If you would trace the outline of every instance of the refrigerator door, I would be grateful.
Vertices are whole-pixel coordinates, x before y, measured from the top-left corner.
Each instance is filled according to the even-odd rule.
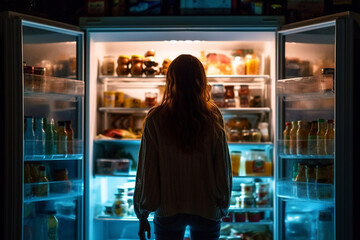
[[[9,142],[4,150],[5,170],[11,174],[3,174],[6,191],[10,194],[5,196],[7,209],[5,212],[7,231],[6,239],[83,239],[84,193],[83,187],[84,181],[84,155],[83,151],[84,139],[84,125],[83,112],[84,106],[83,53],[83,33],[76,27],[25,15],[9,12],[2,14],[1,22],[3,27],[1,34],[3,40],[4,62],[3,95],[6,103],[2,108],[2,116],[6,116],[2,123],[5,131],[4,138]]]
[[[352,62],[358,52],[354,44],[355,38],[354,32],[358,30],[358,25],[352,13],[344,13],[286,26],[281,29],[278,34],[278,58],[279,62],[276,86],[276,120],[277,124],[276,133],[276,169],[275,173],[276,185],[276,206],[275,219],[277,219],[275,239],[353,239],[352,217],[353,205],[353,178],[352,165],[354,153],[353,144],[353,130],[354,80],[358,73]]]

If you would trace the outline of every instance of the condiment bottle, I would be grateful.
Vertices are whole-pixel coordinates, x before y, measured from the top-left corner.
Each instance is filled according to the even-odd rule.
[[[49,192],[49,188],[48,179],[46,175],[45,168],[45,166],[39,166],[38,169],[38,174],[37,183],[34,187],[34,195],[37,196],[47,196]]]
[[[57,153],[60,154],[67,154],[67,134],[65,128],[65,122],[63,121],[58,121],[58,127],[56,131],[57,135]]]
[[[27,117],[26,115],[25,120],[25,128],[24,135],[25,155],[33,155],[35,150],[35,135],[33,127],[33,118],[31,117]]]
[[[292,123],[291,121],[292,127],[290,131],[289,148],[289,154],[296,154],[296,136],[298,128],[297,122],[296,121],[292,121]]]
[[[65,120],[65,130],[67,134],[67,154],[73,154],[73,130],[71,126],[71,120],[67,120],[66,122]]]
[[[234,86],[232,85],[228,85],[230,86],[225,86],[225,106],[228,107],[235,107],[235,103],[234,96],[235,96],[234,91]]]
[[[58,225],[58,220],[55,215],[56,213],[56,211],[48,211],[47,214],[48,214],[47,219],[47,239],[50,240],[59,240]]]
[[[309,131],[308,138],[308,154],[315,155],[317,154],[317,140],[318,122],[316,121],[312,121],[311,126],[310,133]]]
[[[308,147],[307,146],[308,131],[306,126],[304,122],[302,121],[298,121],[298,129],[296,135],[296,153],[300,155],[301,154],[307,154]]]
[[[285,128],[283,132],[283,142],[284,140],[283,147],[283,153],[285,154],[289,154],[289,148],[290,136],[291,124],[290,122],[286,122],[285,124]]]
[[[30,164],[26,163],[25,165],[24,163],[24,196],[27,197],[31,197],[32,195],[32,190],[31,183],[33,183],[34,182],[31,174],[30,168]]]
[[[50,121],[51,122],[47,122],[47,118],[45,121],[46,125],[45,130],[46,141],[45,142],[45,153],[46,155],[50,155],[55,154],[54,149],[55,142],[54,129],[54,120],[52,117]]]
[[[45,134],[43,121],[44,121],[42,117],[36,117],[35,120],[35,132],[34,130],[35,138],[35,154],[40,155],[44,155],[45,153],[45,146],[46,134]]]
[[[334,125],[334,120],[327,120],[327,126],[325,134],[325,153],[328,155],[333,155],[335,151],[334,150],[334,136],[335,132]]]
[[[324,119],[318,119],[318,124],[317,141],[317,154],[320,155],[325,155],[325,130],[326,132],[325,126]]]
[[[240,101],[240,107],[249,107],[250,94],[250,90],[248,85],[240,85],[240,88],[238,93]]]

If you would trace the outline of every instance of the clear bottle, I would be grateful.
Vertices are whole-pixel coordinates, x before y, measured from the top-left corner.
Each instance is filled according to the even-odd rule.
[[[283,132],[283,142],[284,140],[283,149],[283,153],[285,154],[289,154],[290,135],[291,125],[290,121],[285,123],[285,128]]]
[[[56,131],[57,135],[57,153],[60,154],[67,154],[67,134],[65,128],[65,122],[63,121],[58,121],[58,127]]]
[[[48,179],[46,175],[46,171],[45,166],[39,166],[38,169],[38,174],[37,183],[34,187],[34,195],[39,197],[48,196],[49,190],[49,188]]]
[[[291,124],[292,126],[290,131],[289,148],[289,154],[296,154],[296,148],[297,150],[296,141],[296,136],[298,128],[298,125],[296,121],[292,121]]]
[[[311,127],[308,136],[308,154],[315,155],[317,154],[317,140],[318,122],[316,121],[312,121],[311,123]]]
[[[120,188],[118,193],[115,194],[115,200],[113,204],[113,213],[117,216],[118,216],[122,217],[126,215],[128,210],[128,206],[126,194],[125,189],[122,189]]]
[[[33,155],[35,150],[35,135],[33,127],[33,118],[31,117],[26,116],[25,119],[25,123],[24,140],[24,149],[25,155]]]
[[[325,155],[325,132],[326,132],[324,119],[318,119],[318,125],[317,140],[317,154],[320,155]]]
[[[302,121],[298,121],[298,129],[296,135],[296,153],[299,155],[303,154],[307,154],[308,147],[307,146],[308,140],[308,132],[309,132],[306,125],[308,125]]]
[[[233,64],[233,67],[234,75],[245,75],[245,60],[243,56],[235,56],[234,60],[232,64]]]
[[[45,145],[46,135],[44,129],[44,119],[41,117],[36,117],[35,120],[35,132],[34,130],[35,138],[35,154],[40,155],[44,155],[45,153]]]
[[[334,120],[327,120],[327,126],[325,134],[325,153],[328,155],[333,155],[335,151],[334,140],[335,133],[334,124]]]
[[[47,218],[47,234],[48,240],[59,240],[59,227],[58,220],[55,215],[56,213],[56,211],[50,211],[46,213],[48,214]]]
[[[258,75],[259,73],[259,69],[260,61],[258,57],[254,54],[254,50],[252,49],[248,49],[247,53],[245,57],[246,76],[247,75]]]
[[[45,120],[46,124],[45,131],[46,138],[45,147],[45,153],[46,155],[50,155],[55,154],[54,149],[55,142],[54,129],[54,119],[51,118],[50,122],[47,121],[47,119]]]
[[[69,154],[73,154],[73,130],[71,126],[71,121],[69,120],[65,122],[66,124],[65,128],[67,135],[67,153]]]

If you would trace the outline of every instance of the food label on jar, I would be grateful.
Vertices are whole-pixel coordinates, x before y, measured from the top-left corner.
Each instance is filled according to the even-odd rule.
[[[265,171],[265,162],[262,160],[254,160],[253,163],[253,172],[256,173],[264,173]]]

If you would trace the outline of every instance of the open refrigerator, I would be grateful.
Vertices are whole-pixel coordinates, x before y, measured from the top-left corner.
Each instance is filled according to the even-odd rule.
[[[358,50],[356,43],[358,27],[356,14],[346,13],[284,26],[282,17],[210,16],[80,18],[80,28],[19,14],[4,15],[2,36],[4,43],[4,97],[9,105],[3,106],[5,126],[23,126],[24,131],[13,133],[12,128],[6,129],[5,139],[10,139],[12,144],[3,150],[7,169],[16,169],[5,175],[8,192],[7,205],[20,207],[15,214],[9,208],[6,212],[8,233],[24,239],[35,238],[32,232],[42,230],[46,236],[50,228],[44,221],[48,210],[58,219],[57,232],[60,238],[75,239],[137,239],[138,225],[132,206],[132,201],[142,122],[151,106],[161,101],[165,79],[166,64],[180,54],[188,53],[198,57],[205,65],[212,96],[224,116],[233,170],[233,184],[230,214],[222,220],[221,239],[239,239],[256,236],[268,239],[328,239],[335,238],[353,239],[353,186],[356,176],[353,171],[354,145],[358,140],[353,137],[360,130],[355,123],[354,94],[359,85],[353,80],[360,74],[354,65]],[[335,154],[312,154],[283,151],[289,142],[282,137],[286,121],[312,121],[319,118],[335,120]],[[73,152],[46,154],[25,154],[27,144],[25,116],[71,120],[73,131]],[[71,182],[73,190],[57,195],[50,194],[45,197],[25,196],[26,189],[43,183],[26,183],[28,165],[36,165],[42,163],[49,178],[56,168],[67,169],[68,178],[64,181],[51,181],[44,183],[49,186]],[[317,182],[315,178],[297,177],[299,163],[302,167],[328,165],[334,182]],[[52,76],[40,76],[25,73],[23,60],[29,66],[39,64],[52,70]],[[334,78],[330,91],[326,90],[321,72],[322,68],[334,68]],[[255,67],[247,69],[245,62],[247,53],[253,57]],[[140,64],[143,69],[139,74],[134,67],[145,54],[148,63]],[[60,217],[72,218],[71,227],[61,224]],[[27,216],[28,202],[35,202],[32,213]],[[325,236],[321,229],[332,229]],[[35,221],[37,215],[42,223]],[[188,229],[184,237],[189,238]],[[125,64],[133,59],[132,65]],[[74,228],[74,234],[67,235]]]

